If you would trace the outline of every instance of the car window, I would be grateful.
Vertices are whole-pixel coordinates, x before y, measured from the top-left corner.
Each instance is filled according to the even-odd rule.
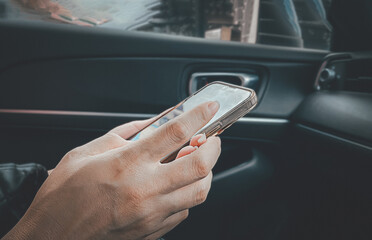
[[[306,48],[322,49],[329,50],[332,28],[327,19],[327,10],[332,0],[0,0],[2,11],[0,9],[0,18],[13,18],[52,22],[62,24],[73,24],[87,27],[106,28],[115,28],[124,31],[136,31],[153,32],[174,35],[188,36],[209,39],[240,42],[244,44],[264,44]]]

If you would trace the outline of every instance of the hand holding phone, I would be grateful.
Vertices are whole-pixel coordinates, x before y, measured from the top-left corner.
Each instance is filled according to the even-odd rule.
[[[257,102],[257,98],[254,90],[234,85],[221,82],[214,82],[204,87],[168,111],[161,115],[145,128],[141,131],[130,138],[130,140],[135,141],[150,135],[155,130],[169,121],[205,102],[218,102],[219,106],[219,109],[212,119],[194,135],[204,134],[208,137],[222,133],[225,129],[229,127],[240,118],[244,116],[256,106]],[[178,152],[175,152],[164,158],[163,163],[174,160]]]

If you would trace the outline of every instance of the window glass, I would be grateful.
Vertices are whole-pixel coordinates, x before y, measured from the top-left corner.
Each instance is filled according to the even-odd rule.
[[[106,28],[114,28],[126,31],[137,31],[154,32],[175,35],[188,36],[227,41],[236,41],[245,44],[255,44],[255,43],[305,48],[330,49],[330,40],[332,29],[327,20],[327,10],[332,0],[0,0],[0,18],[12,18],[45,21],[63,24],[73,24],[87,27]]]

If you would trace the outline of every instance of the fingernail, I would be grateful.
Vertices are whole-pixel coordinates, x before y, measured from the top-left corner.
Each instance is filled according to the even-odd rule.
[[[206,136],[204,132],[200,138],[199,138],[197,142],[200,144],[204,143],[206,140]]]
[[[198,148],[198,146],[194,146],[194,149],[197,150]]]
[[[217,101],[213,101],[215,102],[212,102],[208,104],[208,108],[211,113],[215,113],[217,111],[219,107],[219,103]]]

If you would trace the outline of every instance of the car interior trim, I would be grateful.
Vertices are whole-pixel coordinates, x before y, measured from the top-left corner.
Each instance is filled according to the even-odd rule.
[[[0,109],[0,113],[15,114],[20,114],[43,115],[53,115],[76,116],[81,116],[104,117],[116,117],[131,118],[135,119],[136,118],[141,119],[150,118],[156,116],[155,114],[133,113],[122,113],[100,112],[76,111],[72,111],[50,110],[39,110],[17,109]],[[289,121],[285,119],[273,118],[268,118],[248,117],[244,117],[240,119],[239,118],[238,122],[247,123],[257,123],[280,124],[285,124],[289,122]]]
[[[248,162],[243,163],[237,166],[222,172],[217,174],[217,175],[213,177],[213,182],[216,182],[221,180],[225,178],[233,175],[239,172],[243,171],[248,168],[250,168],[256,165],[257,163],[257,159],[255,156],[253,159]]]
[[[320,62],[329,52],[329,51],[258,44],[243,44],[235,42],[217,41],[188,37],[173,36],[155,33],[120,31],[116,29],[94,29],[71,26],[58,25],[50,23],[34,23],[31,21],[19,21],[5,20],[0,23],[0,31],[7,33],[7,37],[2,39],[2,46],[8,46],[12,43],[18,40],[20,35],[29,40],[19,45],[19,49],[15,52],[5,47],[0,47],[2,53],[0,57],[0,69],[2,70],[18,64],[38,60],[49,60],[54,59],[83,57],[87,58],[92,57],[107,57],[142,56],[173,57],[177,56],[188,57],[200,57],[232,59],[246,59],[250,57],[257,59],[297,62]],[[78,48],[79,47],[61,49],[54,46],[63,46],[68,42],[74,42],[75,46],[85,46]],[[35,51],[34,46],[43,43],[43,51]],[[97,48],[97,46],[111,46],[108,48]],[[165,49],[173,49],[169,52]],[[86,42],[89,38],[89,44]]]
[[[333,141],[336,142],[348,145],[348,146],[352,146],[359,149],[367,150],[368,152],[372,152],[372,147],[364,144],[360,143],[341,137],[337,136],[333,134],[329,133],[301,124],[296,124],[296,127],[309,133],[316,134],[317,136],[324,137]]]

